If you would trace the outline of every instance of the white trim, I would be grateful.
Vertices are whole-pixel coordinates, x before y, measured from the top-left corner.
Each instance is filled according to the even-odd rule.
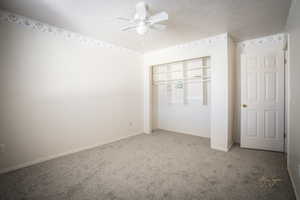
[[[143,97],[144,103],[143,101],[144,108],[143,106],[144,116],[144,132],[150,134],[152,131],[152,96],[153,98],[152,89],[152,66],[148,66],[144,65],[144,80],[143,82],[144,86]]]
[[[0,174],[2,174],[13,171],[23,168],[31,166],[37,164],[54,159],[72,154],[86,150],[92,149],[103,145],[118,141],[124,139],[141,134],[143,133],[138,132],[140,133],[134,133],[127,136],[118,138],[119,139],[108,141],[110,142],[102,143],[98,143],[88,146],[76,149],[54,155],[51,155],[46,157],[40,158],[20,164],[11,167],[5,168],[0,170]]]
[[[105,48],[112,48],[116,49],[120,51],[124,51],[135,54],[142,55],[142,54],[136,51],[126,48],[119,46],[113,44],[89,37],[60,28],[51,25],[32,19],[0,9],[0,22],[3,22],[15,24],[27,27],[28,28],[42,32],[54,34],[54,35],[58,35],[64,37],[65,39],[78,41],[83,44],[97,46]]]
[[[232,146],[236,143],[232,141],[230,145],[226,148],[219,147],[213,146],[211,146],[212,149],[226,152],[229,152],[232,147]]]
[[[227,151],[229,151],[232,147],[234,145],[234,141],[233,140],[229,146],[228,145]]]
[[[223,147],[211,146],[211,149],[217,150],[225,152],[229,152],[232,147],[234,144],[234,142],[232,142],[228,147],[224,148]]]
[[[168,131],[178,133],[189,135],[196,136],[208,139],[210,139],[209,137],[197,135],[193,133],[189,132],[188,134],[188,132],[184,132],[176,130],[166,129],[161,129],[157,128],[159,129],[153,129],[153,131]],[[233,141],[229,146],[228,148],[212,147],[210,148],[217,150],[227,152],[231,149],[234,143]]]
[[[287,56],[288,54],[287,61],[286,69],[287,73],[287,80],[285,81],[287,90],[286,93],[287,97],[286,106],[287,111],[286,114],[287,120],[286,118],[287,125],[286,123],[287,128],[286,126],[287,147],[287,166],[289,166],[290,160],[290,124],[290,115],[289,117],[290,111],[290,94],[291,96],[290,89],[290,36],[291,35],[287,34]]]
[[[208,139],[210,139],[209,137],[197,135],[193,133],[189,133],[175,130],[165,129],[153,129],[153,131],[168,131],[178,133],[189,135],[196,136]],[[217,150],[227,152],[231,149],[234,143],[233,141],[229,146],[228,148],[214,147],[213,146],[210,148]]]
[[[221,151],[226,152],[228,152],[233,144],[232,142],[232,144],[229,148],[225,148],[219,147],[211,146],[212,149]]]
[[[199,135],[195,133],[183,131],[180,131],[172,129],[164,129],[159,128],[151,130],[154,132],[155,131],[167,131],[177,133],[189,135],[196,136],[204,138],[209,139],[210,137]]]
[[[297,192],[296,186],[292,175],[291,171],[289,167],[287,167],[287,170],[292,184],[295,196],[296,196],[296,200],[300,200],[300,196]]]

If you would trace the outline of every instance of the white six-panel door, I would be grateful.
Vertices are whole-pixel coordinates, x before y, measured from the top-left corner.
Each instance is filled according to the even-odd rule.
[[[241,147],[277,151],[283,152],[284,148],[284,52],[260,53],[249,55],[242,55],[241,60],[241,106]]]

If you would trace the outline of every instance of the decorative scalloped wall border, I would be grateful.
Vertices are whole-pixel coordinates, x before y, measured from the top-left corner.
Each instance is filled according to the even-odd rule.
[[[277,34],[264,37],[253,39],[252,40],[248,40],[237,43],[237,47],[243,49],[248,48],[246,47],[256,46],[260,46],[268,44],[277,44],[282,43],[280,44],[285,44],[287,40],[287,37],[285,33],[279,33],[281,34]]]
[[[140,54],[140,53],[127,48],[122,47],[106,42],[89,37],[60,28],[51,25],[35,20],[22,16],[9,12],[2,10],[0,10],[0,21],[10,23],[18,24],[37,31],[51,33],[51,34],[63,36],[65,39],[78,41],[83,44],[87,45],[91,45],[98,46],[104,48],[113,48],[118,50],[132,53],[141,55]]]
[[[196,47],[202,45],[214,45],[220,42],[228,41],[227,40],[229,35],[227,34],[229,33],[225,33],[218,35],[202,39],[193,41],[191,42],[181,44],[168,47],[160,50],[164,50],[174,48],[187,48]]]
[[[65,39],[78,41],[83,44],[90,45],[98,46],[104,48],[113,48],[118,50],[132,53],[141,55],[142,53],[123,47],[99,40],[66,30],[35,20],[22,16],[9,12],[0,9],[0,21],[17,24],[24,26],[37,31],[51,33],[57,35],[63,36]],[[286,42],[286,33],[281,33],[279,34],[273,35],[255,39],[251,40],[244,41],[237,43],[237,47],[242,49],[246,48],[250,46],[257,46],[267,44],[282,43]],[[228,33],[224,33],[216,36],[210,37],[203,39],[181,44],[168,47],[160,50],[164,50],[174,48],[188,48],[195,47],[201,45],[214,45],[222,41],[226,41],[228,38]]]

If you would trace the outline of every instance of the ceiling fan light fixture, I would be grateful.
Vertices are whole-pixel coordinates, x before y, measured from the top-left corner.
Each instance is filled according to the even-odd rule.
[[[136,29],[136,30],[139,35],[143,35],[147,33],[148,32],[148,28],[144,23],[143,25],[139,25]]]

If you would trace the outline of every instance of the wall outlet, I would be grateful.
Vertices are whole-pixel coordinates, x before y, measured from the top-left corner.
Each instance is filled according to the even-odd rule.
[[[4,153],[5,151],[5,144],[0,144],[0,153]]]
[[[300,164],[298,164],[298,175],[300,179]]]

